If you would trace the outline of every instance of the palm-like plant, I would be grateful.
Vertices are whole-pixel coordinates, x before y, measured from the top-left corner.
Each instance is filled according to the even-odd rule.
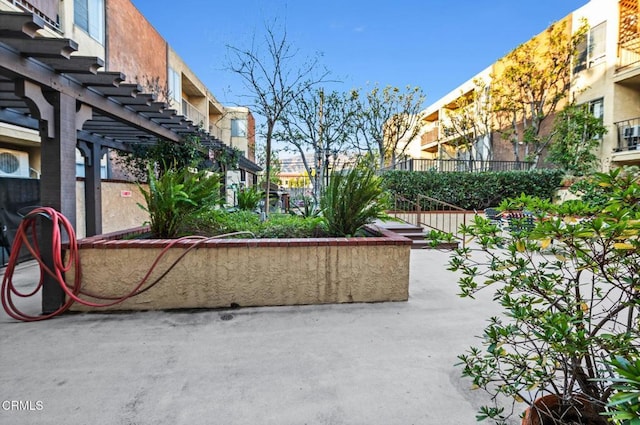
[[[376,175],[376,168],[371,160],[363,158],[358,160],[353,168],[348,170],[343,168],[337,171],[332,171],[329,183],[320,200],[320,208],[329,233],[336,236],[352,236],[365,225],[370,223],[379,218],[387,218],[385,211],[390,207],[390,199],[388,193],[384,190],[381,178]]]
[[[241,210],[252,211],[256,210],[259,203],[263,198],[264,194],[262,191],[258,190],[256,186],[251,186],[253,187],[241,189],[238,193],[238,208]]]
[[[313,197],[304,196],[298,200],[301,204],[294,202],[292,205],[291,210],[292,214],[297,214],[306,218],[310,218],[319,217],[320,211],[314,201]]]
[[[608,405],[609,410],[606,414],[612,418],[612,422],[619,425],[640,425],[640,359],[629,360],[621,356],[616,356],[609,362],[613,368],[617,377],[610,380],[614,383],[615,394],[610,397]]]
[[[220,180],[218,175],[205,171],[195,171],[189,168],[178,169],[172,168],[168,169],[158,178],[152,167],[148,168],[148,190],[137,184],[145,199],[146,205],[138,204],[142,209],[149,213],[151,233],[156,237],[163,238],[173,238],[178,235],[180,226],[184,219],[191,215],[197,214],[201,211],[214,207],[220,201]]]

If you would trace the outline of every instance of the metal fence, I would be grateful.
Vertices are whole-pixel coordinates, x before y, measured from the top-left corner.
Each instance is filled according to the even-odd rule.
[[[523,161],[490,161],[459,159],[416,159],[412,158],[397,163],[395,167],[386,167],[384,171],[394,170],[413,171],[453,172],[471,172],[494,171],[529,171],[532,167],[534,163]]]
[[[618,144],[617,151],[623,151],[640,150],[640,118],[636,118],[614,123],[616,124],[618,135]]]
[[[461,226],[466,224],[475,215],[475,211],[468,211],[456,206],[424,195],[420,195],[414,200],[410,200],[395,194],[393,210],[387,212],[388,214],[407,223],[429,230],[430,229],[452,234],[457,239],[461,241],[463,248],[467,244],[461,232]]]

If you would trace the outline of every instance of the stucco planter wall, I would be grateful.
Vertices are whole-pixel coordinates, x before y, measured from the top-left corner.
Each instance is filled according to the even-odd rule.
[[[233,306],[268,306],[360,302],[404,301],[408,299],[410,240],[383,229],[378,237],[354,238],[210,240],[189,252],[178,263],[159,283],[147,291],[108,309],[115,310],[143,310],[193,308],[216,308]],[[120,240],[121,233],[83,239],[79,241],[79,249],[83,289],[94,294],[112,296],[120,296],[129,292],[144,276],[162,250],[172,241],[168,240]],[[194,241],[184,241],[170,248],[150,277],[150,282],[165,272],[171,263],[187,249]],[[97,310],[77,303],[70,309],[77,311]]]

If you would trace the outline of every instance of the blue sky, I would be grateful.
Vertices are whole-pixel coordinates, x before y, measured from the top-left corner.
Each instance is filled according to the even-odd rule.
[[[189,0],[132,0],[135,5],[223,104],[243,104],[241,95],[246,92],[237,76],[225,69],[227,45],[243,48],[248,47],[254,35],[260,42],[263,38],[265,24],[275,19],[287,29],[287,39],[301,58],[314,56],[318,52],[322,53],[321,61],[341,83],[335,89],[369,88],[373,83],[402,87],[409,85],[421,87],[427,98],[425,106],[437,100],[503,56],[518,45],[544,30],[547,26],[585,4],[589,0],[411,0],[396,0],[392,2],[376,2],[356,0],[325,0],[320,2],[303,0],[275,1],[245,0],[237,1]]]

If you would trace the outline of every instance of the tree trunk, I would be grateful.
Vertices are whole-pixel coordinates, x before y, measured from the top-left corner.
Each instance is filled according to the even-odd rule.
[[[268,121],[267,128],[265,154],[265,177],[266,181],[265,198],[265,206],[264,210],[266,219],[269,215],[270,186],[271,168],[271,139],[272,137],[274,124]]]

